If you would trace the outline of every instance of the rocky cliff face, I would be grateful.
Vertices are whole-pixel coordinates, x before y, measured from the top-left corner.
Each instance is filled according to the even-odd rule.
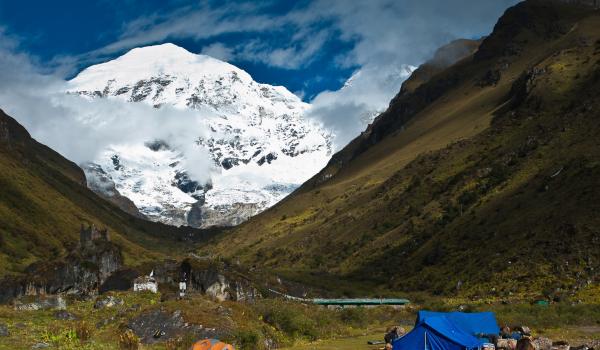
[[[254,282],[247,278],[234,267],[224,262],[207,259],[202,259],[194,257],[186,259],[182,261],[169,260],[153,267],[156,279],[159,284],[168,284],[176,286],[183,277],[187,282],[187,293],[202,293],[218,300],[251,301],[263,297],[257,289]]]
[[[95,164],[84,168],[89,179],[106,179],[103,184],[113,182],[118,193],[132,200],[143,215],[153,220],[176,225],[188,225],[199,227],[237,224],[279,201],[325,165],[331,153],[331,136],[318,125],[302,118],[309,106],[283,87],[257,83],[244,71],[230,64],[202,55],[196,55],[170,44],[135,49],[112,61],[87,68],[70,82],[70,92],[92,99],[108,99],[147,104],[158,110],[167,110],[163,114],[168,119],[170,109],[190,112],[194,123],[181,133],[182,126],[171,120],[165,120],[166,138],[157,140],[150,134],[142,145],[124,141],[113,145],[92,160]],[[90,188],[106,197],[115,198],[114,189],[89,181]],[[212,165],[199,175],[196,165],[205,161]]]
[[[22,296],[40,296],[50,294],[63,294],[92,295],[97,294],[99,286],[114,272],[122,268],[123,262],[120,248],[111,242],[98,241],[84,246],[80,246],[65,258],[56,261],[35,263],[29,266],[24,276],[16,278],[8,277],[0,281],[0,304]]]

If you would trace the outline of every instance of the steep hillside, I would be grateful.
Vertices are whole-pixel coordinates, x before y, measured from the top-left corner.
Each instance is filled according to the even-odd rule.
[[[0,277],[8,273],[19,273],[32,262],[59,257],[78,243],[80,225],[89,224],[108,228],[114,242],[122,247],[127,265],[136,265],[159,257],[169,250],[182,246],[181,240],[201,237],[212,233],[209,231],[202,231],[185,228],[175,228],[170,226],[148,222],[125,213],[112,204],[102,199],[86,188],[86,179],[81,169],[49,148],[33,140],[27,131],[12,118],[0,110]]]
[[[281,203],[233,231],[209,248],[214,252],[291,277],[323,284],[335,290],[337,279],[370,282],[391,290],[443,293],[494,294],[574,292],[585,285],[597,283],[600,260],[600,192],[595,190],[600,184],[600,124],[598,120],[600,81],[600,13],[589,8],[550,1],[527,1],[508,9],[476,52],[441,70],[409,79],[389,107],[361,135],[333,157],[327,167]]]

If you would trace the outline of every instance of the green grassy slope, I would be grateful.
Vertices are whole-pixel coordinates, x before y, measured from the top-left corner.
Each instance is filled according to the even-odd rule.
[[[177,228],[145,221],[124,213],[112,204],[102,199],[86,188],[84,175],[81,169],[49,148],[33,140],[25,129],[13,119],[0,111],[0,277],[8,273],[19,273],[29,264],[35,261],[60,257],[78,243],[80,224],[92,224],[109,229],[113,240],[123,248],[126,264],[135,265],[154,259],[183,246],[180,240],[189,235],[199,236],[210,233],[184,228]]]
[[[281,203],[220,238],[209,250],[292,277],[313,282],[317,280],[334,289],[333,277],[381,285],[387,289],[451,294],[460,283],[460,293],[506,295],[526,293],[576,293],[589,283],[596,284],[600,258],[600,191],[600,156],[598,112],[600,108],[600,12],[549,1],[527,1],[509,9],[473,55],[418,82],[410,79],[388,109],[361,135],[335,156],[327,167]]]

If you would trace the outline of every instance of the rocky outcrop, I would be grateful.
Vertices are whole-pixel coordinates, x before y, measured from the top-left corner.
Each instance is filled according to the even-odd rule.
[[[20,300],[15,301],[15,309],[22,311],[47,310],[53,309],[60,310],[66,310],[66,301],[63,297],[59,296],[38,296],[29,300],[25,300],[29,298],[23,298]]]
[[[113,243],[108,241],[97,240],[78,246],[73,252],[63,259],[49,262],[39,262],[28,266],[25,276],[15,277],[8,277],[0,281],[0,303],[5,303],[22,296],[40,296],[58,294],[93,295],[97,293],[100,285],[114,272],[122,267],[123,261],[120,248]]]
[[[140,339],[143,344],[151,344],[164,341],[185,335],[191,335],[195,338],[199,339],[206,338],[213,338],[217,336],[217,331],[213,328],[204,328],[199,325],[193,325],[186,323],[180,310],[170,312],[161,309],[158,309],[145,312],[131,320],[128,324],[128,328],[132,330]]]
[[[189,258],[182,262],[178,262],[174,260],[167,260],[153,267],[154,275],[157,283],[160,285],[166,284],[175,286],[184,278],[187,282],[187,293],[202,293],[218,300],[252,301],[262,297],[261,293],[257,289],[252,281],[234,267],[224,262],[209,259],[193,258]]]
[[[230,274],[232,271],[220,270],[214,267],[200,269],[192,269],[190,273],[189,284],[192,289],[203,293],[221,301],[225,300],[246,301],[251,301],[260,298],[260,293],[252,285],[249,280],[238,276],[237,278]]]

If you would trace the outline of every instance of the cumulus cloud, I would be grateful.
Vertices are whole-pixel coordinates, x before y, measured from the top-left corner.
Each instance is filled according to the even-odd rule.
[[[408,77],[406,65],[417,65],[429,59],[437,48],[450,41],[459,38],[473,38],[488,34],[498,18],[507,7],[518,2],[518,0],[497,0],[491,1],[469,0],[456,0],[441,2],[437,0],[422,0],[418,1],[400,0],[338,1],[317,0],[301,13],[294,15],[299,19],[299,23],[310,20],[308,13],[316,13],[330,21],[331,25],[340,35],[340,39],[354,42],[354,47],[350,52],[341,54],[336,58],[339,65],[350,67],[359,67],[351,79],[351,85],[336,91],[326,91],[319,94],[311,101],[313,107],[310,116],[323,122],[336,134],[336,148],[342,147],[365,128],[372,115],[386,108],[390,100],[399,90],[402,82]]]
[[[125,102],[112,99],[97,99],[92,101],[78,95],[64,93],[68,89],[67,82],[58,76],[42,74],[30,56],[16,52],[16,44],[0,35],[0,82],[0,108],[23,124],[37,141],[48,145],[72,161],[81,163],[95,159],[98,154],[112,145],[119,144],[138,144],[155,139],[163,140],[182,152],[187,160],[186,168],[195,180],[207,182],[214,170],[214,166],[207,150],[192,142],[199,137],[204,136],[201,131],[206,129],[202,123],[201,113],[166,107],[156,109],[146,104]]]

